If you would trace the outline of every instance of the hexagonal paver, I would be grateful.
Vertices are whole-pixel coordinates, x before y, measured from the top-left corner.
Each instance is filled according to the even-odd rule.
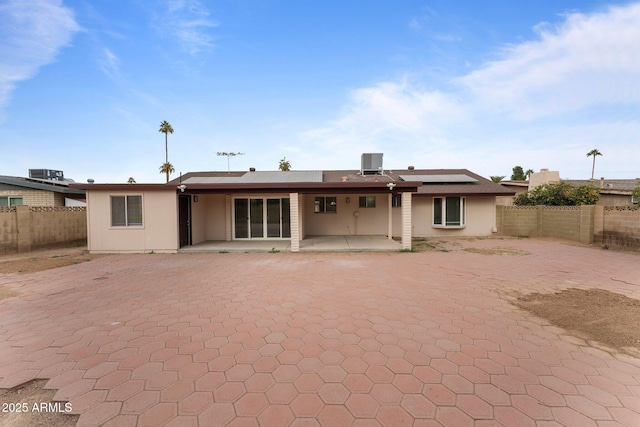
[[[234,404],[235,409],[238,416],[248,416],[255,417],[259,415],[269,404],[266,397],[263,393],[245,393],[241,398],[237,400]]]
[[[300,394],[291,402],[290,407],[296,417],[301,418],[313,418],[317,416],[324,406],[323,401],[315,394]]]
[[[380,404],[368,394],[351,394],[344,404],[354,417],[359,418],[375,418],[379,408],[380,408]]]
[[[330,404],[344,404],[348,397],[350,393],[348,389],[343,385],[339,383],[325,383],[320,389],[318,393],[320,397],[325,403]]]

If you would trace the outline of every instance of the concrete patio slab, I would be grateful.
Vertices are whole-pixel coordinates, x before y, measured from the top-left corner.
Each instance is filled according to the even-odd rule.
[[[532,239],[470,239],[451,242],[447,252],[401,253],[220,253],[117,255],[41,273],[0,276],[0,284],[20,292],[19,296],[0,300],[0,388],[10,388],[35,378],[50,379],[46,387],[56,389],[56,400],[68,400],[79,417],[78,426],[171,425],[307,425],[340,426],[372,425],[497,426],[640,426],[640,360],[583,340],[509,304],[515,292],[553,292],[568,288],[604,289],[640,299],[640,265],[638,255]],[[464,249],[508,248],[504,255],[486,255]]]
[[[308,236],[300,242],[300,252],[344,252],[353,251],[357,252],[394,251],[400,251],[402,247],[401,243],[383,236],[359,236],[346,235],[342,236]],[[221,241],[208,241],[180,248],[179,253],[233,252],[290,252],[290,240],[270,239],[261,240],[257,239],[249,239],[247,240]]]

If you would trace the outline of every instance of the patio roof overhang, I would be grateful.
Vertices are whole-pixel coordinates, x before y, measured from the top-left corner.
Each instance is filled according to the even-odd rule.
[[[286,193],[293,192],[311,194],[321,194],[328,193],[335,194],[372,193],[407,192],[417,192],[422,183],[418,182],[394,182],[391,189],[388,182],[340,182],[318,183],[235,183],[213,184],[183,184],[183,191],[176,184],[71,184],[75,188],[90,191],[173,191],[184,195],[207,194],[253,193]]]
[[[331,182],[329,183],[258,183],[210,184],[186,184],[183,193],[186,194],[203,194],[254,193],[258,192],[263,193],[288,193],[323,194],[327,193],[338,194],[369,193],[367,194],[380,193],[417,192],[422,183],[414,182],[397,182],[390,188],[388,182]]]

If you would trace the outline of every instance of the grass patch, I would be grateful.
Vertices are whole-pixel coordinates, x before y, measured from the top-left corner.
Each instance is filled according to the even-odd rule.
[[[503,248],[497,247],[499,248],[488,248],[484,249],[472,248],[467,248],[463,250],[470,253],[486,255],[503,255],[520,256],[529,255],[530,253],[526,251],[521,250],[512,248]]]

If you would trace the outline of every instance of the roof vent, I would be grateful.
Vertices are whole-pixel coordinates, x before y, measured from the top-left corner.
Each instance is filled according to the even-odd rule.
[[[415,167],[413,166],[408,166],[408,170],[410,171],[414,171]]]
[[[364,175],[383,174],[383,153],[363,153],[361,156],[361,174]]]

